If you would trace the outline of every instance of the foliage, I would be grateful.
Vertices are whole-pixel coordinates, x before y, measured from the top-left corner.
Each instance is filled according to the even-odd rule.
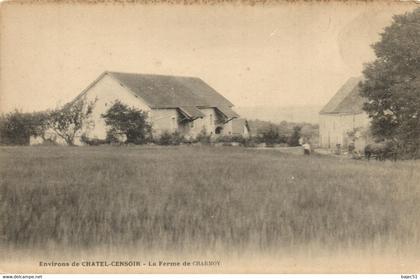
[[[273,145],[279,142],[279,134],[275,126],[274,125],[270,125],[268,129],[262,133],[262,141],[264,142],[268,145]]]
[[[143,144],[150,140],[152,137],[151,133],[152,129],[151,124],[147,122],[148,116],[147,112],[143,112],[143,111],[136,108],[127,106],[119,101],[115,101],[115,102],[102,116],[109,129],[107,133],[107,137],[110,142],[118,141],[122,134],[126,137],[126,143]]]
[[[200,143],[203,144],[210,144],[212,140],[211,139],[211,135],[208,134],[206,129],[204,127],[197,136],[195,140]]]
[[[248,123],[249,123],[251,136],[253,138],[258,142],[265,142],[269,144],[278,144],[289,143],[290,139],[294,132],[294,127],[297,126],[302,127],[301,131],[301,136],[303,137],[312,144],[317,144],[318,140],[319,128],[317,124],[303,123],[299,123],[289,122],[283,121],[277,124],[266,121],[258,120],[249,120]],[[275,134],[278,134],[277,139]],[[269,138],[268,142],[265,141]]]
[[[17,110],[13,111],[4,115],[0,116],[0,143],[3,144],[20,145],[24,145],[29,144],[30,136],[39,136],[43,137],[45,131],[47,127],[48,114],[45,112],[23,113]]]
[[[350,141],[350,142],[354,143],[359,140],[361,139],[365,139],[367,141],[372,138],[372,136],[368,127],[357,127],[353,129],[346,132],[347,136]]]
[[[105,139],[91,138],[87,137],[86,134],[82,134],[81,138],[81,142],[88,145],[94,146],[98,146],[98,145],[110,143],[111,142],[107,139],[103,140]]]
[[[229,135],[222,135],[224,136],[219,136],[216,140],[216,142],[225,143],[229,143],[234,142],[243,143],[246,139],[241,135],[233,135],[235,136]]]
[[[301,133],[302,127],[298,126],[294,126],[296,127],[293,127],[293,132],[289,139],[288,140],[288,144],[291,146],[299,146],[300,144],[299,140],[301,137]]]
[[[362,96],[368,98],[363,107],[371,119],[371,132],[377,141],[389,140],[399,146],[400,152],[414,156],[419,155],[420,141],[420,26],[420,7],[412,12],[402,15],[394,16],[393,22],[381,35],[381,40],[373,45],[377,59],[366,66],[363,72],[365,79],[360,85]]]
[[[232,145],[232,143],[238,143],[242,146],[249,147],[255,147],[257,143],[257,139],[255,138],[249,137],[245,137],[241,135],[224,135],[217,138],[216,138],[215,142],[218,143],[223,143],[223,145],[227,145],[228,146]]]
[[[89,119],[92,113],[95,101],[87,102],[85,98],[81,98],[72,103],[67,104],[62,108],[51,111],[49,115],[48,126],[61,138],[69,145],[73,146],[75,139],[81,132],[84,126],[88,126],[90,124]]]
[[[156,143],[162,145],[180,145],[180,144],[185,142],[185,139],[183,135],[177,131],[176,131],[173,133],[167,132],[169,131],[164,131],[160,136],[157,141]]]

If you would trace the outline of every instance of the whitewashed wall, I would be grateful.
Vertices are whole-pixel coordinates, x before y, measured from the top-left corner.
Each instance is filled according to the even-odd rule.
[[[228,121],[230,122],[225,123],[223,131],[223,135],[227,136],[231,136],[233,133],[232,121]]]
[[[162,133],[166,131],[170,133],[172,133],[176,131],[179,127],[179,115],[176,109],[152,109],[149,116],[150,116],[150,120],[152,124],[153,135],[158,136]]]
[[[362,113],[358,114],[321,114],[319,120],[319,132],[320,136],[319,138],[320,146],[324,148],[335,148],[337,144],[339,144],[344,147],[349,143],[347,132],[351,131],[356,128],[363,127],[363,128],[368,127],[369,123],[369,119],[366,113]],[[363,145],[359,145],[360,148]]]
[[[106,139],[107,128],[104,120],[101,115],[107,111],[113,104],[117,100],[128,105],[147,112],[150,114],[150,109],[144,101],[137,97],[127,88],[121,84],[115,79],[108,75],[106,75],[85,93],[86,99],[88,102],[96,100],[90,121],[92,121],[92,126],[86,125],[83,130],[89,138]]]

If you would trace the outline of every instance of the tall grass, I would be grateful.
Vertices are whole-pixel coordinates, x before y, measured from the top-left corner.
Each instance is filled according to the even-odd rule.
[[[210,251],[218,249],[239,253],[251,250],[269,253],[289,249],[304,249],[313,245],[329,250],[342,250],[356,248],[381,250],[390,247],[395,249],[420,248],[420,162],[364,162],[316,156],[303,157],[271,151],[226,147],[180,147],[167,148],[139,147],[88,147],[76,148],[54,147],[0,148],[0,246],[12,248],[68,247],[82,249],[102,246],[109,247],[129,247],[142,250],[179,251]]]

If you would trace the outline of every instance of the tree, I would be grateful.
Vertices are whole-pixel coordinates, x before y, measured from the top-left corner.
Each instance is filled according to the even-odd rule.
[[[89,119],[93,111],[95,101],[87,102],[85,98],[82,98],[75,101],[64,106],[63,108],[54,110],[49,113],[48,127],[49,127],[61,138],[69,145],[73,146],[76,136],[80,134],[84,126],[88,126],[90,124]]]
[[[294,126],[293,128],[293,132],[289,139],[288,144],[291,146],[298,146],[300,145],[299,140],[301,137],[301,131],[302,127],[298,126]]]
[[[262,134],[262,141],[269,145],[273,145],[279,142],[279,134],[277,129],[274,125],[270,124],[267,130],[265,130]]]
[[[366,65],[363,72],[365,80],[360,83],[361,95],[367,99],[363,107],[371,119],[371,133],[377,141],[390,141],[399,147],[400,151],[413,156],[419,155],[420,139],[420,43],[420,7],[412,12],[401,15],[394,16],[392,24],[384,29],[380,41],[372,46],[377,57],[375,61]]]
[[[34,112],[29,114],[29,133],[31,136],[35,136],[40,137],[45,141],[46,139],[45,137],[45,133],[49,127],[49,112],[47,111],[44,111],[40,112]]]
[[[30,136],[43,136],[47,124],[48,114],[44,112],[24,113],[16,110],[0,117],[0,143],[6,144],[23,145],[29,144]]]
[[[1,118],[0,130],[0,134],[1,142],[4,144],[22,145],[29,144],[29,139],[30,135],[29,130],[29,122],[25,114],[17,110],[4,115]]]
[[[125,135],[127,143],[142,144],[147,142],[151,137],[151,125],[147,121],[148,116],[147,113],[132,107],[127,106],[119,101],[115,101],[115,102],[102,116],[109,127],[108,134],[107,138],[111,141],[116,141],[121,135]]]

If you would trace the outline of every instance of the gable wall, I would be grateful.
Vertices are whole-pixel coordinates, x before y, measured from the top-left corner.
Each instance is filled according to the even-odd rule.
[[[194,125],[190,130],[190,134],[194,136],[198,134],[204,129],[205,129],[208,135],[213,135],[215,132],[215,121],[217,120],[217,116],[214,108],[201,108],[200,110],[205,116],[201,118],[194,120]]]
[[[343,147],[346,147],[349,142],[347,132],[359,127],[367,127],[369,124],[369,119],[366,113],[361,113],[359,114],[321,114],[319,120],[319,139],[320,147],[325,148],[329,148],[334,149],[338,143]],[[363,146],[359,144],[360,148]]]
[[[109,109],[116,100],[118,100],[125,104],[129,105],[150,113],[150,109],[146,103],[132,93],[128,89],[123,86],[116,80],[108,75],[106,75],[85,93],[86,99],[88,102],[96,100],[92,114],[91,120],[93,125],[86,125],[83,131],[88,137],[92,138],[105,139],[106,137],[107,128],[104,119],[100,116]]]

